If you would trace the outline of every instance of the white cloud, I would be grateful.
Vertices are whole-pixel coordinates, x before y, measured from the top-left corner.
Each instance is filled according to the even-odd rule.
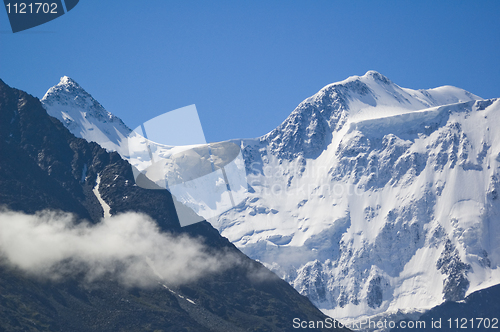
[[[173,235],[160,232],[154,221],[146,215],[135,213],[126,213],[104,219],[96,225],[85,222],[76,224],[71,214],[44,211],[33,215],[3,210],[0,214],[0,259],[31,274],[51,278],[58,278],[79,273],[83,273],[88,281],[105,276],[111,276],[126,285],[147,286],[155,284],[161,279],[168,285],[176,285],[193,281],[202,276],[222,270],[237,262],[236,256],[225,253],[209,253],[201,241],[184,235]]]

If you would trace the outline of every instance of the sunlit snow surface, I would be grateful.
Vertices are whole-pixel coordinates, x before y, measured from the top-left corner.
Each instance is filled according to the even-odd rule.
[[[400,88],[376,73],[370,72],[362,77],[355,77],[324,88],[319,93],[303,102],[278,129],[260,139],[244,141],[249,183],[254,191],[242,205],[222,215],[214,226],[225,236],[249,256],[259,260],[285,279],[326,313],[338,319],[355,320],[383,313],[412,311],[430,308],[443,301],[445,289],[451,299],[500,282],[499,253],[500,230],[497,194],[498,190],[499,135],[495,130],[500,124],[500,106],[498,101],[487,101],[457,88],[447,87],[417,91]],[[460,275],[470,283],[464,290],[451,275]],[[446,252],[444,247],[449,239],[453,250]],[[324,142],[320,138],[328,135],[328,130],[332,136]],[[438,268],[438,261],[447,263]]]
[[[401,315],[430,308],[448,299],[456,300],[476,290],[500,283],[500,196],[500,133],[500,100],[484,100],[459,88],[448,86],[426,90],[415,90],[400,88],[382,75],[372,71],[363,76],[353,76],[344,81],[329,85],[299,105],[278,128],[258,139],[232,141],[242,149],[250,189],[244,201],[210,222],[226,237],[251,258],[258,259],[308,297],[327,314],[345,321],[383,314]],[[123,147],[115,136],[102,142],[92,131],[83,130],[88,122],[72,127],[68,117],[79,118],[70,109],[45,101],[45,107],[74,133],[105,146],[112,140],[118,142],[114,150],[123,151]],[[137,155],[134,161],[138,167],[150,157]],[[158,156],[182,152],[159,149]],[[99,126],[101,132],[113,131]]]

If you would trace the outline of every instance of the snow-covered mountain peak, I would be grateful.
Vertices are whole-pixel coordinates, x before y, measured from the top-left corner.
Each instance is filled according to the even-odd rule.
[[[388,84],[393,83],[387,77],[373,70],[369,70],[363,77],[367,77],[371,78],[375,80],[381,81],[383,83]]]
[[[332,134],[341,130],[347,122],[402,114],[438,106],[483,99],[462,89],[449,86],[425,90],[416,90],[400,87],[383,75],[375,71],[368,71],[364,76],[352,76],[342,81],[325,86],[319,92],[303,101],[280,126],[261,138],[261,140],[270,144],[275,155],[288,159],[292,159],[300,155],[309,158],[314,158],[320,154],[331,140]]]
[[[58,102],[64,104],[74,104],[78,103],[80,104],[84,101],[89,101],[96,104],[97,108],[103,113],[107,113],[100,104],[75,81],[67,76],[62,76],[58,84],[50,88],[46,93],[42,99],[46,103],[51,103]]]
[[[92,118],[101,122],[115,122],[124,124],[121,120],[109,112],[76,82],[68,76],[63,76],[58,84],[49,89],[42,99],[43,104],[45,105],[50,115],[58,118],[60,112],[55,111],[52,106],[57,105],[61,105],[66,107],[65,111],[70,112],[72,108],[73,110],[84,111],[82,115],[86,118]],[[65,121],[71,121],[71,118],[66,117]]]
[[[74,80],[67,76],[64,76],[60,78],[60,83],[58,84],[65,85],[71,85],[76,86],[80,88],[81,88]]]
[[[50,88],[44,96],[41,101],[48,114],[58,119],[77,137],[98,143],[109,151],[117,151],[121,153],[126,153],[126,144],[122,144],[131,131],[120,119],[109,112],[74,80],[67,76],[63,76],[58,84]]]
[[[382,84],[389,85],[394,83],[388,78],[382,74],[378,72],[373,70],[369,70],[363,75],[362,76],[356,75],[351,76],[346,79],[342,81],[330,84],[331,85],[344,85],[350,82],[355,81],[359,81],[368,84],[371,82],[378,84]]]

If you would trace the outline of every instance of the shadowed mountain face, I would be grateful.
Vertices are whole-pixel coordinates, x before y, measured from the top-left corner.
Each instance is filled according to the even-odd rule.
[[[73,136],[59,121],[47,115],[39,100],[0,81],[0,204],[4,210],[22,212],[30,215],[46,209],[72,213],[77,222],[85,221],[98,226],[106,212],[115,215],[132,211],[147,214],[157,223],[160,233],[175,237],[181,236],[198,239],[206,255],[215,257],[222,252],[235,263],[227,263],[225,268],[201,275],[192,280],[174,285],[167,285],[160,279],[147,287],[125,286],[112,274],[106,274],[89,282],[84,270],[59,279],[53,279],[26,273],[20,268],[13,266],[2,255],[2,242],[0,245],[0,331],[216,331],[286,331],[292,329],[293,319],[319,321],[327,318],[304,297],[300,295],[289,285],[258,263],[247,258],[206,221],[181,229],[176,216],[171,195],[165,190],[148,190],[135,186],[131,166],[116,153],[108,153],[98,145]]]

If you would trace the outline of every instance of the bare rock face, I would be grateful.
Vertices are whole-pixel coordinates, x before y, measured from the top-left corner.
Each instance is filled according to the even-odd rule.
[[[450,240],[448,240],[442,253],[436,264],[437,269],[446,277],[443,281],[443,287],[444,299],[447,301],[459,301],[464,299],[466,292],[469,287],[469,282],[466,276],[467,272],[471,269],[471,266],[462,262],[456,249],[452,244]]]

